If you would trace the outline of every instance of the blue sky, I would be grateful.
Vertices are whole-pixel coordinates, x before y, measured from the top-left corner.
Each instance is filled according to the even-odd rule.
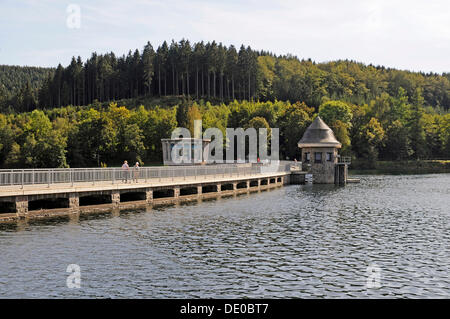
[[[419,1],[385,0],[372,1],[366,0],[355,1],[345,0],[288,0],[268,1],[244,0],[238,1],[194,0],[190,1],[166,0],[89,1],[85,0],[0,0],[0,64],[46,66],[67,65],[73,55],[80,56],[85,60],[93,52],[103,53],[112,51],[119,55],[127,53],[129,49],[141,49],[148,40],[156,47],[165,40],[188,38],[191,42],[216,40],[225,44],[248,45],[255,49],[269,50],[277,54],[294,54],[301,58],[310,58],[318,62],[347,58],[367,63],[417,71],[450,72],[450,1],[444,0]],[[80,7],[80,28],[67,28],[67,8],[71,3]]]

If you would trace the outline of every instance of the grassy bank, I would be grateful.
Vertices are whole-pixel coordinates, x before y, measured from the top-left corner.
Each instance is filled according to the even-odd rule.
[[[363,161],[353,160],[350,169],[350,174],[415,174],[438,173],[450,173],[450,160],[425,160],[403,161],[378,161],[371,163]]]

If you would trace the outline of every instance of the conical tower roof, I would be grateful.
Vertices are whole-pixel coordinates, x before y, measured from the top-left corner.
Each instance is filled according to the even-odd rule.
[[[315,119],[307,129],[298,144],[299,148],[310,147],[332,147],[341,148],[341,144],[335,137],[333,132],[325,122],[318,115]]]

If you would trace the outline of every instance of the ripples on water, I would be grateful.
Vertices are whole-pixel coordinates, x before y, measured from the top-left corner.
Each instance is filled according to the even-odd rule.
[[[22,223],[12,226],[0,225],[0,297],[120,297],[218,298],[365,297],[450,297],[450,174],[434,175],[392,176],[361,176],[361,184],[351,184],[345,187],[322,185],[290,186],[260,193],[162,208],[34,222]],[[81,289],[66,288],[67,265],[74,263],[81,266]],[[381,267],[381,289],[366,289],[367,267],[373,263]]]

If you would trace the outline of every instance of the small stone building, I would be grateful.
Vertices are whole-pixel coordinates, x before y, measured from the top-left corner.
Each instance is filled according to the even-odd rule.
[[[313,176],[314,183],[325,184],[339,183],[335,178],[339,178],[339,174],[336,174],[338,163],[338,149],[340,149],[342,145],[335,137],[333,132],[318,115],[309,127],[308,127],[300,141],[298,142],[298,146],[302,151],[302,159],[303,167],[308,169],[308,170]]]
[[[211,141],[210,139],[183,138],[182,138],[175,139],[161,139],[163,155],[163,161],[164,165],[185,165],[202,164],[207,162],[208,158],[205,158],[205,155],[209,154],[209,145]],[[176,163],[172,158],[172,151],[176,144],[178,146],[182,149],[183,155],[190,161],[185,161],[182,163]],[[199,163],[194,161],[195,157],[196,158],[200,159]]]

